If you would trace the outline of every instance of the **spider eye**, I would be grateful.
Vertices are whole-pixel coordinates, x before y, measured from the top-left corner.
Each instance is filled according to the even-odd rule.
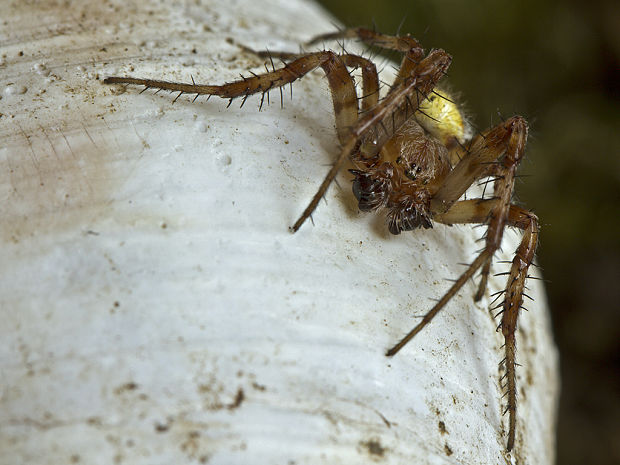
[[[416,180],[417,176],[421,171],[421,168],[414,163],[411,163],[409,167],[409,168],[404,171],[405,176],[411,180],[414,181]]]

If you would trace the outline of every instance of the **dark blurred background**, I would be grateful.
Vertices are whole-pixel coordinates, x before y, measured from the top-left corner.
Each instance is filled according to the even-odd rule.
[[[376,26],[379,31],[391,34],[408,32],[421,41],[426,48],[443,48],[454,57],[448,76],[452,89],[462,92],[462,99],[475,126],[482,129],[499,122],[498,109],[504,117],[520,113],[530,122],[530,135],[527,156],[519,170],[526,175],[517,185],[517,201],[532,209],[541,219],[543,226],[538,254],[538,262],[544,269],[556,340],[561,354],[562,392],[558,423],[557,464],[620,464],[620,75],[620,2],[611,0],[589,1],[527,1],[385,0],[321,0],[325,7],[347,26]]]

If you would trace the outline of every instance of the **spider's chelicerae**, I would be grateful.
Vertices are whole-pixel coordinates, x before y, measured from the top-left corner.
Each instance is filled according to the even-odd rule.
[[[518,315],[522,305],[526,278],[535,253],[539,229],[537,216],[511,203],[516,170],[524,154],[528,130],[526,120],[516,115],[470,139],[465,120],[455,103],[437,85],[451,64],[451,57],[439,48],[426,54],[418,41],[408,35],[398,37],[385,35],[363,28],[356,28],[318,37],[309,43],[348,37],[357,38],[370,45],[403,53],[404,57],[395,80],[386,96],[380,99],[378,74],[375,65],[368,59],[357,55],[326,50],[300,54],[276,54],[290,61],[280,68],[222,85],[187,84],[126,77],[107,77],[105,84],[135,84],[181,94],[214,95],[231,100],[240,97],[245,101],[250,94],[262,93],[261,106],[269,90],[280,89],[320,66],[325,73],[331,92],[338,136],[342,148],[334,164],[304,212],[291,228],[294,233],[310,215],[347,159],[353,161],[353,190],[361,211],[386,210],[389,231],[394,234],[419,228],[431,228],[434,221],[446,224],[475,223],[487,225],[484,248],[466,270],[413,330],[386,353],[393,356],[426,325],[480,268],[482,277],[474,300],[479,300],[485,292],[493,256],[500,246],[505,226],[513,226],[523,230],[523,238],[515,253],[501,303],[501,328],[505,341],[505,385],[509,417],[508,450],[514,447],[516,419],[515,335]],[[494,195],[490,198],[460,200],[467,189],[482,177],[492,179]],[[358,97],[354,81],[347,68],[361,68],[363,93]]]

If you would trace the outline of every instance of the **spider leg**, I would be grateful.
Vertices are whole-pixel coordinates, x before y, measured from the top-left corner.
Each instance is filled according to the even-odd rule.
[[[420,43],[414,38],[409,35],[399,36],[393,36],[384,34],[365,28],[360,27],[340,30],[334,33],[330,33],[317,36],[308,42],[307,45],[314,45],[323,41],[334,40],[342,38],[356,38],[369,45],[373,46],[386,50],[392,50],[404,53],[404,54],[398,74],[393,84],[393,87],[404,80],[411,75],[414,68],[424,58],[424,51]]]
[[[539,229],[538,218],[533,213],[514,205],[509,205],[505,225],[518,227],[524,231],[523,237],[513,259],[507,282],[503,301],[500,305],[502,317],[500,325],[505,341],[506,388],[508,397],[508,405],[506,410],[509,414],[509,434],[507,448],[510,452],[514,445],[516,421],[516,341],[515,336],[519,311],[522,307],[525,284],[529,267],[533,260],[536,249]],[[503,200],[499,198],[484,200],[476,199],[457,202],[450,210],[443,214],[436,215],[434,219],[445,224],[468,223],[484,223],[501,207]],[[483,253],[487,253],[487,259],[491,257],[491,250],[488,244]]]
[[[369,45],[378,47],[383,49],[399,51],[405,53],[415,48],[420,50],[423,53],[421,45],[417,40],[409,35],[399,36],[393,36],[380,33],[363,27],[357,28],[350,28],[332,33],[323,34],[313,38],[306,45],[311,46],[321,42],[335,40],[343,38],[356,38]]]
[[[371,60],[357,55],[345,53],[338,55],[347,68],[360,68],[362,71],[362,96],[358,98],[361,102],[361,111],[365,112],[377,105],[379,98],[379,79],[376,66]],[[245,46],[239,45],[245,50],[262,58],[269,58],[276,57],[285,60],[294,60],[306,55],[304,54],[287,52],[271,51],[256,51]]]
[[[486,247],[491,253],[482,267],[480,283],[474,298],[476,301],[480,300],[486,289],[493,254],[500,247],[507,218],[515,180],[516,171],[524,152],[525,143],[527,138],[527,124],[523,118],[516,116],[478,136],[473,142],[470,148],[446,178],[444,182],[431,201],[431,208],[434,216],[439,215],[446,212],[475,180],[488,176],[494,175],[494,198],[499,200],[488,213],[487,217],[482,222],[489,225],[485,237]]]
[[[444,295],[427,314],[425,314],[420,323],[413,328],[409,333],[394,346],[386,352],[386,356],[393,356],[398,352],[417,334],[421,331],[448,302],[473,275],[488,258],[489,253],[485,248],[469,266],[465,272],[459,277]]]
[[[336,53],[329,51],[322,51],[304,55],[287,64],[283,67],[264,74],[245,77],[240,80],[221,85],[208,85],[179,83],[156,80],[125,77],[109,77],[103,80],[104,84],[132,84],[176,92],[201,95],[214,95],[231,100],[238,97],[243,97],[258,93],[266,93],[273,89],[280,88],[297,80],[318,67],[324,69],[332,94],[332,99],[335,113],[337,130],[339,138],[342,144],[347,139],[349,128],[353,126],[357,119],[358,109],[357,96],[353,81],[349,74],[343,61]]]
[[[519,311],[522,307],[524,289],[529,267],[533,260],[537,245],[539,228],[537,217],[533,214],[519,212],[519,221],[526,221],[527,226],[521,243],[515,253],[507,283],[506,294],[503,304],[503,314],[501,324],[502,333],[505,339],[505,344],[508,403],[507,410],[509,414],[509,435],[507,445],[507,450],[512,450],[515,441],[516,419],[516,362],[515,358],[516,348],[516,330]]]
[[[312,213],[349,155],[354,151],[359,136],[366,128],[358,124],[358,103],[353,80],[349,74],[345,63],[356,64],[365,62],[348,56],[343,59],[335,53],[328,50],[304,55],[287,64],[283,68],[222,85],[206,85],[186,84],[126,77],[108,77],[103,82],[107,84],[121,83],[143,85],[147,87],[187,93],[213,95],[231,99],[260,92],[264,94],[270,90],[293,82],[319,66],[324,70],[331,92],[336,122],[337,133],[343,149],[313,198],[300,217],[291,228],[294,233]],[[375,119],[382,119],[391,107],[384,105],[378,109],[378,78],[374,67],[365,66],[368,77],[366,85],[370,95],[369,99],[363,100],[363,106],[372,106],[376,109],[372,112],[368,108],[368,124],[372,126]],[[359,130],[356,133],[350,129],[355,127]]]

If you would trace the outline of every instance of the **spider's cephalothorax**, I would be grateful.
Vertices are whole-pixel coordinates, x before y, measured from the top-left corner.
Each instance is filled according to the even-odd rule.
[[[432,228],[430,200],[439,188],[451,168],[448,149],[432,135],[425,131],[415,119],[408,119],[385,144],[380,152],[375,157],[369,158],[362,153],[353,158],[355,162],[364,168],[351,170],[355,177],[353,181],[353,191],[359,202],[360,211],[369,211],[384,207],[388,209],[388,226],[391,233],[398,234],[402,231],[415,229],[419,227]]]
[[[407,120],[385,143],[382,148],[374,157],[366,155],[364,150],[367,145],[362,144],[358,153],[351,158],[362,168],[349,171],[354,174],[353,191],[361,211],[371,211],[384,207],[388,208],[388,230],[393,234],[422,227],[426,229],[432,228],[430,200],[442,184],[445,177],[452,167],[450,153],[466,141],[469,135],[469,129],[464,116],[447,90],[435,88],[420,105],[415,117]]]
[[[396,78],[387,95],[379,99],[379,79],[375,65],[369,59],[356,55],[325,50],[301,54],[271,53],[289,61],[284,67],[222,85],[187,84],[127,77],[110,77],[104,80],[105,84],[124,83],[178,92],[177,98],[183,94],[214,95],[229,99],[242,98],[243,102],[252,94],[261,93],[261,107],[269,90],[280,89],[319,67],[324,71],[331,91],[338,137],[342,148],[332,167],[304,212],[291,228],[294,233],[312,213],[346,160],[353,161],[353,192],[362,211],[386,209],[389,231],[394,234],[418,228],[432,228],[432,221],[446,224],[475,223],[486,224],[485,247],[439,301],[401,341],[386,353],[393,356],[424,327],[477,271],[481,270],[481,280],[474,299],[478,300],[484,295],[494,253],[499,249],[505,227],[512,226],[523,230],[523,238],[515,253],[500,307],[501,320],[500,327],[505,340],[505,385],[509,423],[507,451],[514,447],[516,427],[516,329],[529,267],[533,261],[539,230],[537,217],[532,213],[511,203],[516,171],[524,152],[528,129],[524,118],[515,116],[471,138],[463,116],[446,91],[436,87],[450,65],[451,57],[439,48],[426,54],[419,43],[409,35],[392,37],[360,27],[318,37],[308,44],[344,37],[356,38],[380,48],[399,51],[404,55]],[[483,177],[493,183],[493,197],[461,200],[466,190]],[[348,68],[361,68],[362,86],[360,97]]]

